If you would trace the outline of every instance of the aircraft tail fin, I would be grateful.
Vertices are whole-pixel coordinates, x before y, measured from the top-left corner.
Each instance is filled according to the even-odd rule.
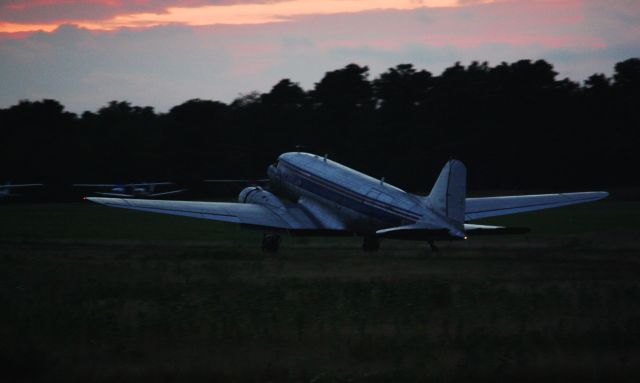
[[[450,220],[457,227],[464,228],[465,212],[466,184],[466,167],[461,161],[455,160],[450,160],[445,165],[441,171],[427,199],[427,204],[431,209]]]

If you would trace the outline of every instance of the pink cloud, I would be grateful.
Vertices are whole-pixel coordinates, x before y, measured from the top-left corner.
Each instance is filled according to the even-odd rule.
[[[387,11],[371,12],[362,16],[357,24],[347,20],[349,16],[345,15],[323,16],[305,16],[298,19],[310,30],[325,36],[320,43],[322,48],[334,46],[349,47],[363,45],[384,49],[397,49],[408,44],[428,45],[437,47],[454,46],[460,48],[471,48],[489,44],[501,44],[518,46],[537,45],[552,48],[570,47],[575,48],[600,48],[605,45],[606,39],[588,31],[587,17],[584,13],[581,1],[571,0],[550,2],[543,0],[525,2],[515,1],[505,1],[459,8],[448,8],[407,11]]]
[[[89,29],[108,30],[125,27],[140,26],[150,27],[175,23],[189,25],[238,24],[257,24],[288,21],[292,18],[304,15],[355,13],[383,9],[407,10],[426,7],[456,7],[460,5],[459,0],[326,0],[321,2],[314,0],[280,0],[274,1],[252,0],[247,1],[227,0],[208,2],[204,0],[165,0],[125,2],[117,0],[70,1],[48,1],[41,0],[22,3],[12,2],[0,6],[3,15],[0,21],[0,32],[14,32],[32,30],[43,30],[50,31],[60,24],[75,24]],[[496,0],[478,0],[488,4]]]
[[[288,15],[283,22],[246,25],[223,24],[194,26],[175,24],[154,27],[118,28],[111,31],[100,31],[66,25],[48,33],[18,34],[0,33],[0,107],[14,103],[21,98],[57,98],[74,110],[93,109],[113,99],[128,99],[135,103],[165,108],[195,97],[229,101],[239,94],[254,90],[267,91],[281,78],[290,78],[309,89],[324,73],[352,62],[370,66],[372,77],[399,63],[407,62],[436,73],[457,61],[486,60],[494,64],[526,58],[549,60],[562,75],[578,80],[596,72],[610,72],[614,64],[640,52],[640,10],[637,3],[622,0],[609,8],[598,0],[502,0],[490,4],[467,2],[461,7],[420,8],[405,10],[379,9],[353,13]],[[24,38],[10,40],[8,36]]]
[[[10,0],[0,3],[0,20],[5,22],[38,24],[49,23],[68,23],[80,20],[105,20],[119,15],[137,13],[152,13],[161,14],[166,13],[169,7],[196,7],[215,4],[222,5],[247,3],[251,4],[276,2],[282,0],[137,0],[131,1],[115,0]]]

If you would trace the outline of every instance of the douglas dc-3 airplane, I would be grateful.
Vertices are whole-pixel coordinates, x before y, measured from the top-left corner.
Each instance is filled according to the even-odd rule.
[[[472,235],[521,233],[523,229],[511,229],[506,227],[471,224],[467,222],[483,218],[557,207],[599,200],[608,196],[608,192],[591,192],[476,198],[466,198],[466,169],[462,162],[453,159],[446,163],[428,196],[420,196],[406,192],[385,182],[371,177],[323,157],[307,153],[293,152],[283,154],[267,170],[270,183],[268,189],[257,186],[246,187],[239,194],[239,203],[175,201],[89,197],[91,201],[110,206],[145,211],[237,223],[243,226],[264,231],[262,247],[264,251],[277,252],[281,232],[293,235],[356,235],[364,237],[363,248],[366,252],[378,250],[380,238],[406,239],[427,241],[434,248],[433,241],[464,239]]]

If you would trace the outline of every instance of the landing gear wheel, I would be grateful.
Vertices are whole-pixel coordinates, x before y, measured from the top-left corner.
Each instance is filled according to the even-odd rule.
[[[370,252],[378,251],[380,246],[380,242],[378,238],[374,236],[365,236],[363,240],[363,244],[362,247],[363,251]]]
[[[279,245],[281,241],[281,237],[279,235],[273,234],[264,234],[261,247],[262,251],[270,253],[275,253],[278,251]]]

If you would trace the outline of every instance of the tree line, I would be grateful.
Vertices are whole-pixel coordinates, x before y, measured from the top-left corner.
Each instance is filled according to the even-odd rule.
[[[638,186],[636,151],[640,140],[640,59],[634,58],[616,63],[612,77],[596,73],[582,83],[558,78],[553,66],[544,60],[524,60],[492,66],[485,62],[455,63],[438,76],[409,64],[399,64],[371,80],[368,67],[354,64],[328,72],[309,91],[287,78],[280,81],[267,93],[250,93],[227,103],[212,100],[192,99],[170,109],[167,113],[158,113],[151,107],[135,106],[126,101],[113,101],[96,111],[73,114],[57,100],[23,101],[0,111],[0,132],[3,144],[0,153],[0,180],[33,181],[58,184],[78,182],[115,182],[169,180],[189,184],[207,178],[264,178],[266,166],[282,152],[299,150],[325,154],[338,161],[412,191],[427,192],[444,162],[451,157],[462,159],[469,169],[469,189],[547,189],[560,190]]]

